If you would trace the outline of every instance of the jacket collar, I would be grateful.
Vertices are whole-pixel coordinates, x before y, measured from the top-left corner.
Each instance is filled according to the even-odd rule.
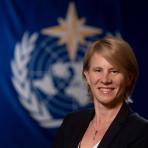
[[[133,113],[133,112],[130,108],[127,103],[124,102],[120,110],[110,126],[105,134],[98,147],[99,148],[108,148],[111,143],[116,135],[126,122],[127,119],[129,115]]]
[[[133,112],[130,108],[127,103],[124,102],[120,110],[110,126],[102,139],[98,147],[99,148],[108,148],[111,143],[113,140],[115,136],[119,131],[121,127],[125,124],[128,116]],[[87,129],[90,122],[93,118],[95,114],[95,113],[94,109],[90,110],[89,110],[85,116],[84,121],[83,119],[83,124],[79,130],[80,133],[78,134],[78,138],[77,136],[79,143],[83,137],[84,134]],[[78,143],[75,144],[78,145]]]

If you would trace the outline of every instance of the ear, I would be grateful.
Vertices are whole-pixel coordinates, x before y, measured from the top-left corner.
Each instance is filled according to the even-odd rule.
[[[84,75],[85,79],[89,86],[90,83],[89,72],[87,71],[82,72],[84,73]]]

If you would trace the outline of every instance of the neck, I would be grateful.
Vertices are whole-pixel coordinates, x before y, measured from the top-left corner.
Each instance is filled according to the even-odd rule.
[[[101,125],[100,126],[105,123],[106,124],[111,123],[114,119],[119,111],[123,103],[124,102],[119,103],[115,106],[111,108],[109,108],[101,104],[96,104],[98,105],[94,104],[95,106],[95,117],[93,117],[97,119],[95,119],[97,123],[97,124]]]

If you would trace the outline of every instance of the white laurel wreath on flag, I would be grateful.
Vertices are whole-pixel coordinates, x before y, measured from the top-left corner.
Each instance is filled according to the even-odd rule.
[[[55,120],[52,116],[43,102],[39,102],[34,92],[32,92],[30,86],[30,82],[28,78],[27,77],[28,71],[27,66],[30,60],[31,56],[31,54],[35,46],[35,42],[37,39],[38,35],[37,33],[33,33],[29,38],[29,33],[24,33],[24,34],[21,42],[16,44],[15,49],[14,60],[12,60],[11,65],[13,75],[12,80],[12,82],[19,95],[19,99],[24,108],[30,112],[30,114],[34,120],[35,119],[38,122],[41,127],[48,128],[58,127],[61,124],[62,120],[58,119]]]

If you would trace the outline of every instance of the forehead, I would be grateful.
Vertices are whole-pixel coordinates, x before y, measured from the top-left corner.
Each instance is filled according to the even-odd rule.
[[[91,58],[90,61],[90,66],[101,67],[106,67],[113,68],[114,67],[113,64],[112,64],[100,53],[94,53]]]

